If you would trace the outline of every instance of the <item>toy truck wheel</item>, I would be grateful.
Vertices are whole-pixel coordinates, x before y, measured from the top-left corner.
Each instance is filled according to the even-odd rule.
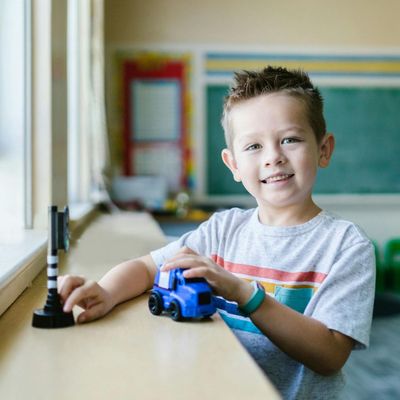
[[[149,297],[148,304],[150,312],[154,315],[160,315],[163,310],[163,302],[160,294],[156,292],[151,292],[150,296]]]
[[[180,321],[183,319],[182,316],[181,307],[178,301],[176,300],[172,300],[170,304],[170,308],[169,309],[171,316],[171,318],[175,321]]]

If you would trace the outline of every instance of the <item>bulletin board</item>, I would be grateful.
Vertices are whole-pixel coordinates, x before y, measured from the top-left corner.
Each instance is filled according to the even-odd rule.
[[[140,55],[135,58],[126,59],[123,63],[123,107],[124,111],[123,140],[123,171],[125,175],[148,175],[163,176],[167,181],[169,190],[173,192],[189,186],[190,180],[191,157],[189,123],[188,60],[184,57],[180,59],[163,56],[145,55]]]
[[[400,193],[400,87],[323,87],[319,86],[324,99],[325,114],[328,131],[333,132],[336,138],[336,145],[331,164],[328,168],[319,171],[315,188],[315,193],[328,194],[345,193],[353,194]],[[207,116],[207,153],[209,157],[206,174],[207,194],[212,195],[246,194],[245,189],[232,179],[230,171],[224,166],[220,156],[221,150],[225,147],[223,131],[220,122],[223,100],[228,91],[228,85],[209,85],[206,90]]]

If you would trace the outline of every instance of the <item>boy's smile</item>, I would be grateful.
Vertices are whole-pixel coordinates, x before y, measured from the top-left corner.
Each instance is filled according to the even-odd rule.
[[[270,176],[265,179],[261,179],[261,182],[265,184],[268,184],[281,182],[286,181],[294,176],[294,174],[288,174],[276,173],[278,174],[272,175]]]
[[[231,123],[233,139],[233,149],[224,149],[222,156],[225,163],[232,172],[236,181],[241,181],[249,193],[255,197],[260,208],[260,220],[265,223],[273,223],[278,213],[282,216],[290,214],[288,218],[294,223],[300,223],[303,217],[307,220],[318,213],[319,209],[312,200],[311,193],[316,177],[318,167],[324,167],[328,165],[333,146],[333,135],[326,135],[319,145],[307,119],[305,104],[300,100],[282,93],[275,93],[255,97],[236,104],[231,111]],[[293,215],[298,215],[297,220],[293,221]]]

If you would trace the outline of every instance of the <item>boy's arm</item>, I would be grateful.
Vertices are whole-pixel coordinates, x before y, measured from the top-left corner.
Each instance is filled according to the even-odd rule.
[[[76,304],[80,306],[86,310],[78,316],[78,322],[87,322],[101,317],[108,313],[114,306],[122,302],[135,297],[143,293],[152,287],[157,268],[151,256],[147,255],[136,259],[127,261],[117,265],[105,274],[98,283],[93,281],[88,281],[84,278],[79,276],[63,276],[59,278],[59,283],[58,288],[60,296],[64,304],[64,311],[69,313]]]
[[[126,261],[114,267],[103,276],[98,284],[109,292],[113,300],[114,305],[130,299],[139,295],[152,288],[157,268],[150,254],[136,259]]]
[[[266,296],[261,306],[250,316],[254,324],[278,347],[284,352],[294,359],[302,363],[307,367],[320,374],[326,376],[331,375],[339,371],[345,363],[354,345],[353,339],[339,332],[327,328],[324,324],[317,320],[299,313],[284,305],[269,296]]]
[[[288,355],[312,370],[322,375],[330,375],[339,371],[346,361],[354,345],[354,339],[330,329],[320,321],[302,314],[284,305],[267,294],[262,304],[250,317],[255,325],[279,348]],[[242,305],[247,302],[254,290],[249,282],[235,276],[206,257],[200,256],[188,248],[182,248],[178,254],[172,258],[161,268],[166,271],[178,267],[187,268],[184,274],[187,278],[202,277],[206,279],[216,294]]]

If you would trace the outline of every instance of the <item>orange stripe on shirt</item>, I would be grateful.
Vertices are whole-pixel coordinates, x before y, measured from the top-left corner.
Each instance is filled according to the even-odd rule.
[[[215,254],[210,257],[219,265],[230,272],[244,274],[267,279],[271,279],[286,282],[307,282],[322,283],[328,274],[312,271],[298,272],[288,272],[276,269],[265,267],[260,267],[252,265],[240,264],[227,261]]]

